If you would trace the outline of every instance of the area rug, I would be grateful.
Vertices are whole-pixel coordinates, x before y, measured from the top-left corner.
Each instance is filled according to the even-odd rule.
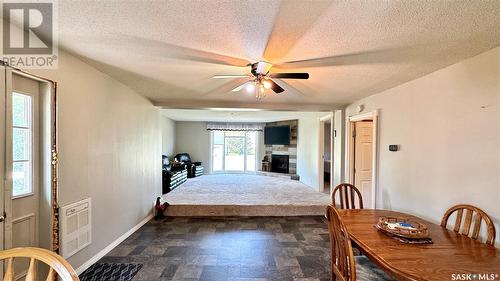
[[[96,263],[82,273],[79,277],[81,281],[130,281],[137,273],[141,269],[143,265],[141,264],[135,264],[113,263]]]
[[[205,175],[190,179],[186,182],[171,192],[163,196],[164,201],[168,202],[172,205],[187,205],[191,204],[202,205],[312,205],[323,205],[326,207],[330,202],[330,196],[320,192],[298,181],[276,177],[256,175],[234,174],[224,174],[220,175]]]
[[[180,186],[162,197],[163,201],[171,204],[167,211],[167,216],[297,216],[324,215],[326,207],[331,200],[329,195],[318,191],[298,181],[277,177],[257,175],[233,174],[217,174],[215,175],[205,175],[190,179]]]

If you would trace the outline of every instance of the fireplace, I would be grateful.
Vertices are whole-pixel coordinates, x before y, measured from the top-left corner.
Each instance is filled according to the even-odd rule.
[[[289,174],[289,155],[280,155],[272,154],[271,165],[271,171],[274,172]]]

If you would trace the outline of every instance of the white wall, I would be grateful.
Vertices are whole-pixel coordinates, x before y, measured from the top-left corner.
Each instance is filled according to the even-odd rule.
[[[157,196],[161,194],[161,138],[160,113],[150,102],[127,87],[63,51],[59,51],[59,67],[55,70],[37,70],[32,72],[58,82],[58,98],[59,190],[59,201],[60,207],[87,197],[92,197],[92,223],[93,239],[92,244],[70,258],[70,263],[77,268],[145,218],[151,213],[153,202]]]
[[[161,119],[162,142],[162,155],[165,155],[169,157],[173,157],[175,154],[174,155],[175,139],[175,132],[176,122],[173,120],[169,118],[162,116]]]
[[[184,152],[189,153],[193,161],[201,161],[204,168],[205,174],[210,172],[210,133],[207,129],[205,122],[193,122],[177,121],[175,131],[175,151],[173,155]]]
[[[326,114],[324,113],[310,112],[312,113],[303,113],[297,116],[298,122],[297,158],[297,173],[300,177],[301,182],[311,187],[315,190],[319,190],[319,178],[323,176],[323,173],[320,169],[319,164],[319,146],[323,144],[323,142],[320,138],[319,132],[320,128],[320,118]]]
[[[495,222],[498,231],[500,227],[500,72],[500,47],[492,50],[381,93],[364,99],[347,107],[347,114],[352,115],[357,105],[364,104],[367,111],[380,108],[379,165],[379,174],[377,200],[377,207],[408,212],[438,222],[447,208],[455,204],[466,203],[478,206],[488,213]],[[402,149],[397,152],[388,152],[388,144],[399,144]],[[495,241],[500,242],[500,230]]]

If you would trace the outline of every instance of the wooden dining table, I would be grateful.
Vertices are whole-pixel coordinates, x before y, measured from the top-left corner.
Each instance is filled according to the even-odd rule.
[[[356,210],[338,210],[341,217],[349,233],[351,239],[360,251],[374,262],[382,269],[397,280],[500,280],[500,250],[492,246],[484,244],[460,234],[414,216],[398,212],[384,210],[360,209]],[[386,235],[374,227],[381,216],[407,218],[425,224],[433,241],[433,244],[407,244]]]

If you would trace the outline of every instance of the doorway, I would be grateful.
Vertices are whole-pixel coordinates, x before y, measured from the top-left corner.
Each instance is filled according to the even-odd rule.
[[[348,132],[347,137],[347,162],[346,177],[348,181],[359,189],[363,198],[364,205],[370,208],[375,208],[376,204],[376,185],[377,153],[376,147],[377,137],[377,111],[352,116],[347,119],[347,128]]]
[[[320,147],[319,156],[320,154],[319,161],[319,191],[328,194],[330,194],[332,190],[333,180],[333,156],[333,115],[331,114],[320,118],[320,142],[319,149]]]
[[[256,158],[257,132],[253,131],[212,131],[212,170],[216,173],[254,173],[256,170]]]
[[[0,123],[0,134],[1,138],[0,147],[0,189],[0,205],[1,209],[0,224],[0,249],[7,249],[17,247],[38,247],[58,251],[58,236],[56,231],[58,222],[56,209],[57,191],[57,181],[53,180],[56,174],[57,157],[55,127],[55,82],[44,79],[3,65],[0,81],[0,114],[6,118]],[[17,259],[14,264],[16,280],[22,278],[27,270],[29,260]],[[38,271],[42,274],[47,269],[42,267]]]

